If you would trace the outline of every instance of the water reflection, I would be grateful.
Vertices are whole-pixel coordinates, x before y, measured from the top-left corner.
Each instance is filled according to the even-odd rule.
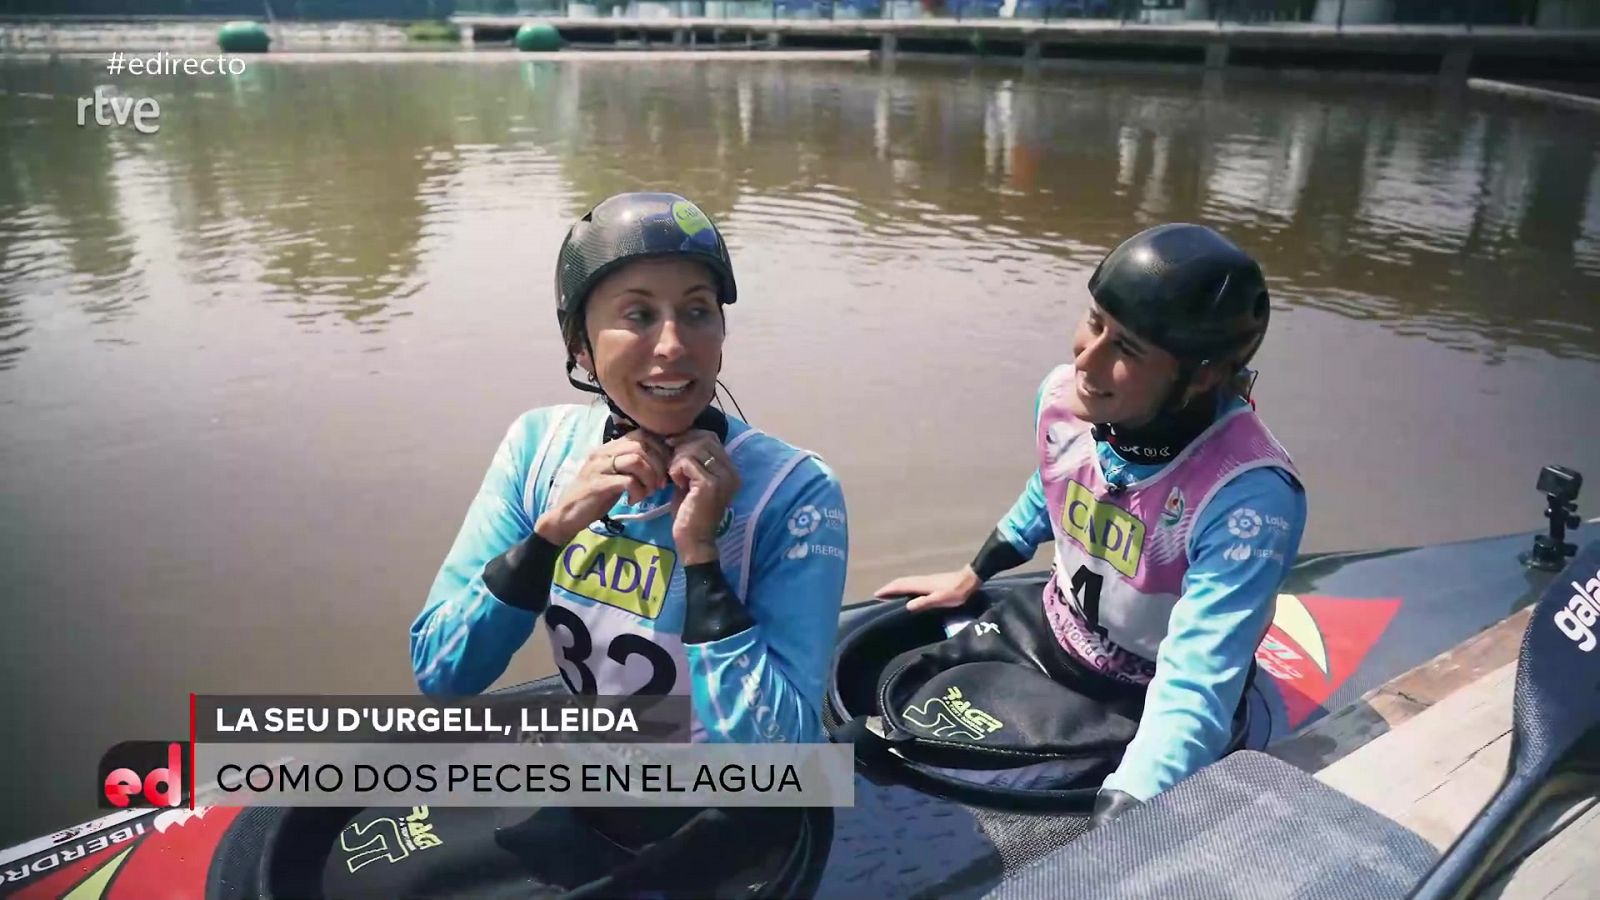
[[[1024,278],[1030,254],[1047,253],[1086,265],[1133,227],[1173,218],[1219,223],[1261,252],[1285,300],[1358,318],[1379,320],[1497,360],[1510,344],[1593,358],[1600,311],[1586,301],[1595,288],[1596,152],[1597,128],[1582,118],[1477,106],[1423,89],[1400,89],[1375,98],[1370,87],[1314,90],[1245,84],[1209,91],[1193,81],[1082,79],[1038,82],[907,68],[891,77],[854,70],[707,67],[677,76],[664,72],[641,92],[613,74],[573,66],[559,76],[580,82],[583,99],[560,108],[584,111],[559,123],[586,200],[626,183],[683,183],[720,204],[736,189],[742,227],[771,234],[784,228],[830,233],[845,243],[844,253],[900,264],[911,260],[965,271],[1012,262]],[[1537,314],[1507,297],[1537,298]]]
[[[195,119],[163,126],[185,136],[160,142],[163,162],[174,175],[173,224],[186,277],[223,295],[241,286],[265,301],[284,304],[288,316],[309,323],[330,315],[364,328],[380,328],[390,317],[407,314],[407,301],[422,285],[418,270],[430,201],[453,175],[452,156],[435,152],[456,143],[451,100],[463,79],[414,78],[399,90],[382,66],[354,66],[330,74],[315,67],[257,66],[243,78],[226,80],[212,96],[179,96],[174,102]]]
[[[153,285],[188,287],[195,303],[272,303],[311,329],[332,322],[375,333],[413,311],[430,261],[456,253],[444,236],[471,230],[473,218],[501,209],[559,222],[618,189],[672,186],[726,219],[736,242],[799,240],[834,243],[838,265],[881,274],[856,277],[861,287],[877,287],[908,265],[1029,283],[1044,258],[1083,268],[1136,226],[1179,218],[1217,223],[1260,252],[1286,302],[1383,322],[1495,360],[1513,345],[1596,359],[1600,309],[1588,301],[1600,276],[1600,164],[1595,123],[1522,106],[1482,106],[1424,88],[1280,86],[1194,77],[1046,76],[940,68],[762,64],[632,65],[506,62],[258,64],[237,79],[142,79],[137,87],[162,102],[162,133],[147,138],[119,128],[76,128],[67,107],[100,80],[94,64],[10,62],[1,67],[5,167],[0,176],[0,368],[16,366],[39,322],[63,308],[75,310],[85,342],[147,302]]]
[[[41,314],[70,307],[91,326],[114,322],[146,298],[132,252],[133,241],[123,218],[119,176],[126,172],[127,146],[118,141],[69,139],[81,134],[61,112],[72,100],[52,75],[64,71],[59,67],[11,69],[2,67],[5,114],[0,130],[6,163],[0,187],[0,303],[0,368],[13,368]]]
[[[1548,357],[1600,358],[1595,286],[1600,273],[1600,123],[1520,105],[1481,105],[1419,89],[1269,85],[1237,77],[1048,75],[901,66],[561,62],[461,54],[459,62],[253,61],[246,78],[124,81],[162,102],[160,134],[73,125],[73,102],[104,79],[94,62],[0,61],[0,362],[1,543],[11,549],[0,575],[15,597],[35,598],[0,657],[48,691],[0,711],[28,741],[0,769],[91,768],[100,749],[161,721],[181,729],[186,692],[407,692],[415,682],[397,646],[508,420],[530,406],[571,400],[549,311],[550,263],[567,222],[590,203],[623,187],[674,187],[696,196],[727,224],[751,303],[735,314],[727,381],[757,425],[824,454],[846,483],[852,515],[850,597],[901,574],[961,565],[1027,475],[1031,390],[1064,352],[1062,334],[1093,261],[1137,225],[1181,217],[1219,223],[1262,254],[1288,308],[1264,351],[1259,400],[1306,476],[1314,501],[1307,550],[1389,547],[1541,526],[1531,467],[1547,461],[1600,470],[1593,417],[1559,414],[1600,390],[1600,366]],[[78,789],[46,784],[0,845],[93,816]],[[506,677],[548,674],[548,643],[535,643]],[[99,687],[133,673],[141,690],[108,706]]]

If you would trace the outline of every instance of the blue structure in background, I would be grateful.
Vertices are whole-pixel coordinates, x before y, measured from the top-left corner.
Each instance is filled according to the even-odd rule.
[[[859,18],[881,18],[884,14],[882,0],[838,0],[836,7],[840,17]]]
[[[827,19],[833,17],[835,4],[834,0],[774,0],[777,17],[800,18],[814,18]],[[851,4],[851,0],[846,0],[837,5],[844,7]]]
[[[998,18],[1005,0],[946,0],[946,6],[949,15],[964,19]]]
[[[260,0],[0,0],[0,15],[41,15],[114,17],[131,16],[225,16],[246,19],[264,19],[268,4]],[[273,18],[296,20],[442,20],[456,14],[456,0],[269,0]]]
[[[1052,18],[1116,18],[1120,13],[1120,5],[1110,0],[1018,0],[1014,17],[1031,19]]]
[[[886,16],[885,0],[774,0],[778,18],[882,18]],[[1116,18],[1120,11],[1117,0],[1017,0],[1013,17],[1034,19],[1087,17]],[[993,19],[1001,16],[1006,0],[943,0],[928,11],[933,14],[964,19]]]

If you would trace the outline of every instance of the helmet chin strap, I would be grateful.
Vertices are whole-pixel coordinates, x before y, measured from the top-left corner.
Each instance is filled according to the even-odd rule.
[[[1181,361],[1178,377],[1161,402],[1157,415],[1149,422],[1136,428],[1107,423],[1095,423],[1090,431],[1093,439],[1110,444],[1117,454],[1133,464],[1157,464],[1169,462],[1210,426],[1216,418],[1216,389],[1184,402],[1184,398],[1198,371],[1207,361],[1197,362]],[[1119,492],[1124,487],[1117,484],[1116,488]]]
[[[577,389],[587,392],[605,396],[605,393],[594,380],[593,374],[589,373],[590,382],[582,382],[574,378],[574,372],[578,367],[575,359],[570,354],[566,364],[566,373],[570,384]]]
[[[609,441],[638,426],[616,403],[598,382],[598,376],[591,372],[587,372],[588,378],[587,384],[574,378],[574,372],[578,367],[576,359],[569,351],[566,366],[567,377],[571,385],[585,392],[595,394],[603,398],[611,414],[604,440]],[[592,361],[595,357],[588,335],[584,334],[585,347]]]
[[[569,350],[566,362],[566,372],[569,384],[582,391],[595,394],[604,399],[611,415],[604,440],[608,441],[640,426],[620,408],[599,383],[597,374],[587,371],[587,382],[577,380],[573,374],[579,367],[575,357]],[[726,420],[721,415],[711,416],[702,413],[696,420],[696,426],[704,427],[717,433],[724,441],[727,427]],[[581,330],[585,348],[592,362],[596,357],[586,327]],[[714,380],[715,386],[728,393],[739,413],[741,419],[745,418],[730,390],[718,380]],[[719,316],[723,314],[723,303],[718,303]],[[718,370],[720,374],[722,360],[719,355]]]
[[[602,440],[608,442],[642,426],[620,408],[599,383],[596,375],[588,372],[588,383],[577,380],[572,373],[578,367],[575,358],[569,354],[567,362],[567,375],[570,385],[603,398],[610,413]],[[714,433],[720,441],[727,441],[728,424],[725,415],[718,409],[708,406],[696,418],[690,427],[703,429]],[[595,357],[586,335],[585,341],[591,360]]]

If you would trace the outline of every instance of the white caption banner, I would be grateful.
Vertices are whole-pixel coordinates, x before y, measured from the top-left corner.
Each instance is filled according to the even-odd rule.
[[[854,805],[854,765],[851,747],[837,744],[614,744],[553,745],[505,744],[283,744],[203,743],[195,748],[197,804],[223,806],[659,806],[846,807]]]

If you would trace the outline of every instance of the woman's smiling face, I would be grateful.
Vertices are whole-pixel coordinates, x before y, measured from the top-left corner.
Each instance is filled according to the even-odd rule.
[[[1073,348],[1076,383],[1067,403],[1074,415],[1087,421],[1134,427],[1146,424],[1157,415],[1179,376],[1179,362],[1176,357],[1125,328],[1097,305],[1092,303],[1075,334]]]
[[[640,427],[666,437],[689,429],[697,416],[711,403],[721,365],[724,323],[719,305],[717,279],[707,265],[677,256],[635,261],[607,275],[592,290],[585,305],[585,326],[592,348],[574,348],[577,362],[595,375],[604,391]]]

